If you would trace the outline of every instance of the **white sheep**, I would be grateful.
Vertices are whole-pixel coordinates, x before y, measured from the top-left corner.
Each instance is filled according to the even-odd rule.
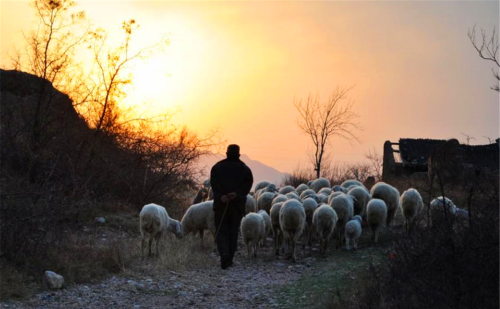
[[[423,201],[421,196],[416,189],[411,188],[405,191],[404,191],[400,198],[400,204],[401,210],[405,218],[404,227],[408,235],[409,235],[412,229],[413,229],[414,223],[418,215],[423,208]]]
[[[205,179],[203,182],[203,187],[207,189],[211,187],[210,179]]]
[[[299,184],[301,185],[297,186],[296,191],[297,195],[299,195],[299,197],[301,193],[306,190],[310,188],[305,184]]]
[[[346,247],[347,250],[350,250],[350,244],[352,241],[354,249],[357,250],[357,244],[362,232],[362,217],[358,215],[355,215],[352,220],[348,221],[345,227]]]
[[[323,188],[331,188],[330,181],[325,178],[319,178],[315,180],[314,180],[311,187],[316,193],[320,191]]]
[[[260,189],[257,192],[256,190],[255,197],[256,201],[258,201],[260,196],[265,193],[267,192],[274,193],[278,194],[278,190],[276,186],[273,184],[269,184],[267,187]]]
[[[264,246],[266,245],[267,241],[267,237],[271,232],[272,226],[271,219],[269,215],[266,211],[262,210],[261,210],[257,213],[262,216],[265,224],[265,234],[263,238],[262,237],[261,245]]]
[[[336,248],[340,248],[343,238],[346,223],[351,220],[353,216],[354,202],[354,197],[346,194],[342,194],[332,199],[330,205],[336,213],[338,217],[338,220],[336,226],[336,233],[337,243]]]
[[[255,185],[254,190],[254,191],[256,194],[258,190],[265,188],[270,184],[272,184],[268,181],[264,180],[259,182]]]
[[[278,193],[272,192],[264,192],[258,197],[257,202],[257,209],[260,210],[264,210],[268,213],[270,213],[270,207],[271,209],[273,199],[278,195]]]
[[[326,252],[328,241],[334,230],[338,219],[336,212],[328,205],[325,204],[320,206],[315,210],[313,214],[313,218],[312,222],[316,232],[320,240],[320,252],[324,254]]]
[[[328,196],[333,193],[333,190],[331,188],[327,187],[325,187],[318,191],[318,194],[323,194],[327,196]]]
[[[213,236],[214,244],[215,240],[216,229],[214,220],[213,201],[207,201],[201,203],[190,206],[184,215],[181,221],[183,235],[186,236],[191,233],[195,234],[199,232],[201,240],[201,246],[203,247],[204,230],[209,230]]]
[[[385,202],[387,209],[387,213],[386,224],[388,228],[392,221],[399,206],[400,195],[398,190],[392,186],[383,182],[379,182],[373,186],[371,190],[371,198],[381,199]]]
[[[141,257],[144,258],[144,248],[147,242],[147,238],[149,238],[149,252],[148,256],[152,256],[151,249],[153,238],[155,239],[156,256],[159,256],[159,242],[166,231],[174,233],[178,238],[182,237],[182,230],[179,221],[169,218],[166,209],[162,206],[152,203],[144,206],[140,213],[141,252]]]
[[[341,191],[337,191],[333,192],[328,198],[328,201],[326,202],[330,205],[331,204],[331,200],[334,198],[343,194],[348,194]]]
[[[209,192],[207,188],[203,187],[201,187],[197,192],[197,193],[193,199],[192,201],[192,205],[200,203],[204,201],[208,198]]]
[[[323,203],[327,204],[328,203],[329,195],[321,194],[323,193],[319,193],[316,195],[319,201],[318,203]]]
[[[286,199],[294,199],[298,201],[301,201],[300,197],[296,194],[293,192],[289,192],[291,193],[287,193],[285,196],[288,198]]]
[[[281,231],[281,228],[279,218],[280,209],[284,203],[283,202],[279,202],[277,203],[272,205],[270,213],[271,222],[274,241],[274,246],[276,255],[279,255],[279,250],[282,246],[283,239],[283,235]]]
[[[386,220],[387,214],[387,207],[385,202],[380,199],[374,198],[369,201],[367,208],[367,218],[368,224],[373,234],[372,239],[376,244],[378,241],[378,236],[379,228],[383,227]]]
[[[358,186],[356,186],[349,190],[348,194],[353,196],[355,198],[354,205],[354,215],[356,215],[365,216],[366,208],[366,206],[371,198],[369,193],[366,188]]]
[[[355,185],[359,186],[364,187],[364,186],[360,181],[351,179],[352,180],[347,180],[343,182],[340,186],[344,188],[348,188],[353,185]]]
[[[304,236],[305,234],[306,239],[303,243],[303,248],[305,248],[306,241],[310,248],[312,246],[313,226],[312,221],[314,212],[318,206],[318,204],[315,199],[311,198],[306,198],[303,202],[302,204],[306,215],[306,222],[305,231]]]
[[[257,211],[257,207],[256,202],[254,198],[254,197],[249,194],[248,194],[246,198],[245,209],[245,215],[251,212],[255,212]]]
[[[314,196],[316,196],[316,192],[314,190],[310,189],[308,189],[304,190],[300,195],[300,198],[302,201],[309,197]]]
[[[338,185],[336,185],[332,187],[332,192],[341,192],[345,193],[349,192],[347,190],[347,188],[344,188]]]
[[[295,188],[293,186],[289,185],[285,186],[279,190],[279,193],[284,195],[290,192],[296,192]]]
[[[284,237],[284,240],[287,244],[287,254],[289,258],[291,256],[293,262],[296,262],[296,258],[295,253],[296,242],[301,235],[304,229],[306,221],[306,215],[303,207],[301,203],[293,199],[291,199],[284,203],[281,207],[279,215],[280,226]]]
[[[256,213],[249,213],[242,219],[240,227],[243,241],[247,249],[247,256],[250,260],[253,250],[253,256],[256,257],[257,255],[257,246],[260,240],[261,241],[265,234],[265,225],[264,220],[262,216]]]
[[[271,206],[279,202],[286,202],[288,200],[287,196],[280,193],[281,194],[279,194],[275,197],[274,198],[272,201]]]

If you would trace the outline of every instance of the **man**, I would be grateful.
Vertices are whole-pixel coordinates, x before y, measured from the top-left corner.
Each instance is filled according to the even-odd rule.
[[[246,195],[249,193],[253,183],[253,176],[251,171],[246,164],[239,159],[240,155],[240,149],[238,145],[233,144],[228,146],[226,154],[227,158],[215,164],[211,170],[210,181],[214,197],[214,203],[213,207],[216,231],[216,240],[217,246],[221,259],[221,268],[225,269],[233,264],[234,253],[236,252],[238,234],[241,221],[245,212]]]

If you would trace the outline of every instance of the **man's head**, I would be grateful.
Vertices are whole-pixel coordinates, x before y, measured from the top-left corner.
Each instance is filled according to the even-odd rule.
[[[228,159],[236,159],[240,157],[240,148],[239,146],[235,144],[232,144],[228,146],[226,154]]]

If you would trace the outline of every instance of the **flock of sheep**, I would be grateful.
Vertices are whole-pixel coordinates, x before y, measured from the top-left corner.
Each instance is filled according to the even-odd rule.
[[[312,247],[314,239],[318,240],[320,252],[324,254],[327,249],[329,239],[333,236],[336,248],[340,248],[345,241],[346,250],[357,249],[357,244],[362,232],[363,221],[368,225],[372,233],[372,241],[377,242],[379,230],[384,226],[390,226],[399,207],[404,217],[404,227],[409,234],[418,215],[424,206],[422,198],[418,191],[410,188],[401,195],[397,189],[387,183],[379,182],[369,189],[357,180],[348,180],[339,185],[331,186],[330,182],[323,177],[297,187],[289,186],[279,188],[267,181],[262,181],[256,184],[254,191],[247,196],[245,215],[241,223],[241,233],[249,259],[252,255],[256,258],[258,245],[264,245],[268,236],[272,234],[274,239],[274,248],[277,256],[283,250],[287,257],[296,262],[295,249],[299,237],[303,237],[303,248],[307,244]],[[180,222],[169,217],[164,207],[153,204],[145,205],[140,214],[141,246],[142,256],[149,237],[149,253],[150,257],[153,238],[156,242],[156,254],[158,254],[158,242],[167,230],[179,237],[199,233],[203,247],[204,230],[209,230],[215,239],[216,229],[214,221],[213,203],[209,180],[207,180],[199,190],[190,206]],[[433,214],[467,215],[467,212],[456,207],[451,200],[445,197],[438,197],[431,202],[430,207]]]

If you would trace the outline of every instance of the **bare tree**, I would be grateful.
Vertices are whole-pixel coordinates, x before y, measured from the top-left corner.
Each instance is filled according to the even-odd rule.
[[[471,140],[477,140],[472,136],[468,135],[464,133],[460,133],[465,136],[467,145],[470,145]]]
[[[125,33],[125,37],[122,43],[116,48],[112,48],[107,45],[107,33],[102,29],[98,29],[90,32],[89,47],[92,52],[94,60],[94,67],[86,84],[78,99],[79,110],[86,115],[87,120],[90,125],[95,128],[95,135],[99,135],[102,132],[111,132],[116,131],[119,125],[125,123],[129,123],[134,120],[142,120],[151,121],[151,118],[146,119],[136,114],[132,117],[124,117],[125,114],[131,115],[133,112],[125,113],[124,110],[119,108],[118,104],[126,95],[124,87],[132,83],[133,76],[131,72],[134,62],[141,60],[145,60],[150,57],[156,52],[162,51],[169,43],[168,38],[164,37],[156,44],[140,49],[134,49],[132,45],[132,36],[138,26],[135,20],[131,20],[123,22],[122,27]],[[156,116],[152,118],[160,119],[162,116]]]
[[[374,149],[373,150],[369,150],[365,155],[365,159],[366,157],[370,162],[370,173],[375,177],[378,182],[382,179],[383,158],[375,149]]]
[[[476,33],[476,27],[474,24],[474,27],[468,31],[468,36],[473,46],[476,50],[481,58],[485,60],[492,61],[495,65],[497,69],[493,68],[492,69],[493,74],[497,82],[490,88],[500,93],[500,74],[498,70],[500,67],[500,63],[499,52],[500,44],[496,33],[496,29],[494,28],[492,33],[491,38],[487,38],[486,31],[482,28],[480,29],[481,35],[480,41],[477,40]]]
[[[317,178],[321,177],[321,171],[324,157],[331,138],[335,136],[343,138],[351,142],[353,140],[360,141],[355,132],[361,126],[355,121],[359,117],[353,110],[353,106],[354,102],[347,98],[347,94],[352,88],[337,87],[331,93],[327,101],[321,102],[319,94],[314,97],[310,93],[305,101],[301,100],[294,100],[294,104],[300,116],[297,123],[302,132],[309,136],[313,143],[314,147],[313,159]]]

